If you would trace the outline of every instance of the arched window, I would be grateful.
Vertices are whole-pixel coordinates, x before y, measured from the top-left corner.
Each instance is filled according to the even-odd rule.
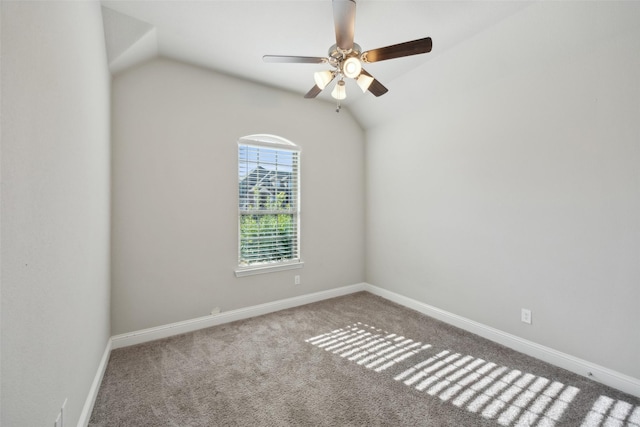
[[[300,147],[285,139],[274,135],[259,134],[242,137],[238,142],[238,239],[239,243],[237,276],[301,267],[300,250],[300,188],[299,184],[300,164]]]

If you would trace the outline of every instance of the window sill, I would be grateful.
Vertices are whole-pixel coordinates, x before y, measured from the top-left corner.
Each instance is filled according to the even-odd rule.
[[[290,263],[286,264],[266,265],[250,267],[240,267],[235,270],[235,277],[243,277],[248,276],[268,273],[302,268],[304,266],[304,262],[300,261],[298,262]]]

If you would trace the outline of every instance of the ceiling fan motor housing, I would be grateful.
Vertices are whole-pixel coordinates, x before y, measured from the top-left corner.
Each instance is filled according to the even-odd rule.
[[[359,75],[361,70],[360,57],[362,50],[358,44],[353,43],[353,48],[345,51],[346,50],[341,49],[335,44],[330,47],[328,51],[329,61],[331,65],[337,68],[342,75],[351,78],[357,78]],[[354,58],[354,61],[349,59]]]

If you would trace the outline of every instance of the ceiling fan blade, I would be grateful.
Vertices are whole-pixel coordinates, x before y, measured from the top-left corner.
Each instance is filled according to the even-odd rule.
[[[315,86],[305,94],[304,97],[305,98],[309,99],[314,98],[320,93],[321,93],[322,89],[320,89],[317,85],[313,85]]]
[[[355,27],[355,20],[356,4],[354,0],[332,0],[336,39],[336,44],[338,48],[345,51],[349,51],[353,48],[353,44]]]
[[[364,63],[371,63],[391,59],[431,52],[432,46],[432,40],[429,36],[425,38],[411,41],[389,46],[371,50],[362,53],[361,58]]]
[[[275,55],[263,55],[263,61],[269,63],[327,63],[329,59],[322,57],[294,56]]]
[[[373,80],[368,89],[369,93],[370,92],[377,97],[383,95],[388,92],[388,89],[383,85],[369,73],[363,69],[362,68],[361,73],[373,78]]]

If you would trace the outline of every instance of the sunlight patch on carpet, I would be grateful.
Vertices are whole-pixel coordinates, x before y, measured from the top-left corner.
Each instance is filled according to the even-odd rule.
[[[635,406],[627,402],[621,400],[617,400],[606,396],[600,396],[593,406],[581,425],[581,427],[602,427],[617,426],[640,427],[640,406]]]
[[[516,427],[533,426],[555,426],[579,392],[578,388],[503,366],[468,355],[443,350],[394,375],[394,379],[429,395],[487,419],[494,419],[499,425]],[[306,342],[370,369],[381,372],[426,350],[433,347],[429,344],[424,344],[370,325],[359,322],[306,340]],[[587,424],[588,420],[626,420],[630,422],[640,417],[640,410],[627,407],[620,403],[616,404],[603,400],[598,408],[594,407],[582,427],[613,425],[619,424]],[[640,424],[628,424],[634,427],[640,427]]]
[[[423,344],[401,336],[359,322],[352,325],[342,328],[305,340],[306,342],[361,365],[379,372],[386,370],[397,363],[417,354],[432,346]]]
[[[579,389],[517,370],[510,370],[506,367],[467,355],[465,356],[445,350],[415,365],[394,377],[395,380],[400,381],[432,396],[436,396],[470,412],[479,414],[485,419],[495,419],[502,426],[553,426],[558,422],[570,403],[578,393]]]

